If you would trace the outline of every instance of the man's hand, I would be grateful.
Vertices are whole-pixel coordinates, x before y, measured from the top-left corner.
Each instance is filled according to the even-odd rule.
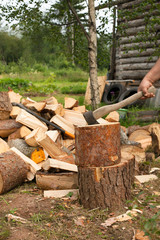
[[[149,93],[148,90],[152,85],[153,87],[153,85],[149,79],[145,78],[144,78],[140,84],[138,88],[138,92],[141,91],[143,92],[143,97],[141,99],[151,98],[155,96],[153,93]]]

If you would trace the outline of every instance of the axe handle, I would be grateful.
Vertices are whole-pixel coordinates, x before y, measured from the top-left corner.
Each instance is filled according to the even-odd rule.
[[[132,103],[133,102],[137,100],[143,96],[143,94],[140,90],[140,92],[138,92],[127,98],[122,101],[115,104],[104,106],[97,109],[93,112],[93,115],[95,119],[98,119],[104,116],[113,111],[115,111],[121,108],[122,108],[127,105]],[[155,94],[156,90],[157,89],[153,86],[148,89],[148,92]]]

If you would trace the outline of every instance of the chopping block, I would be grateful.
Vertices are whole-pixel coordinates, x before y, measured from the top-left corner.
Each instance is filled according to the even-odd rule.
[[[134,181],[135,159],[133,155],[126,153],[121,154],[120,139],[120,123],[108,123],[106,124],[100,124],[84,126],[80,127],[76,127],[75,132],[75,141],[76,157],[75,161],[78,168],[78,179],[80,199],[81,203],[84,208],[93,209],[98,207],[102,209],[107,208],[111,211],[115,210],[119,208],[123,205],[126,200],[130,199],[131,193],[131,188]]]

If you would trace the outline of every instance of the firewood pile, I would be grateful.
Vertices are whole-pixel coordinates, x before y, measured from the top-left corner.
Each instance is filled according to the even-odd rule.
[[[51,125],[47,124],[22,108],[11,103],[20,103],[26,108],[30,110],[67,132],[74,136],[76,127],[88,125],[82,114],[86,111],[85,106],[79,106],[78,101],[72,98],[65,98],[65,102],[64,106],[58,102],[56,98],[52,97],[46,99],[40,102],[36,102],[29,98],[25,98],[11,90],[8,92],[0,92],[0,195],[21,184],[26,181],[31,181],[35,178],[38,188],[44,190],[44,196],[47,197],[53,196],[58,197],[65,195],[70,191],[77,192],[78,188],[78,178],[77,174],[78,170],[75,161],[75,139],[70,137]],[[139,162],[142,162],[149,158],[152,160],[156,157],[160,155],[160,126],[157,122],[144,127],[134,126],[128,128],[120,127],[129,143],[135,142],[139,144],[121,144],[121,152],[126,152],[134,155],[136,162],[136,173],[138,174],[139,170],[138,168]],[[99,124],[108,124],[119,121],[119,114],[116,112],[112,112],[104,119],[98,119]],[[145,150],[150,148],[150,153]]]

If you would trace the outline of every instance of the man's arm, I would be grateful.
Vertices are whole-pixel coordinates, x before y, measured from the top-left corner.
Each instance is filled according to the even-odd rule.
[[[154,96],[154,94],[152,93],[148,93],[148,88],[152,86],[154,82],[160,79],[160,57],[155,64],[151,69],[145,76],[141,82],[139,86],[138,91],[142,91],[143,93],[144,98],[149,98]]]

